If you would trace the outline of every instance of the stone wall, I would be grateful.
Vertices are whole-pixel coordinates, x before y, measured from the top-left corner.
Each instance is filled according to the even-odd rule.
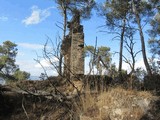
[[[62,51],[61,51],[64,57],[64,70],[63,75],[68,77],[69,79],[70,77],[70,63],[71,59],[70,61],[71,55],[71,39],[70,35],[67,35],[65,39],[66,40],[63,40],[61,48]]]
[[[71,70],[74,75],[79,75],[84,74],[84,34],[82,33],[75,33],[73,34],[72,35],[71,51]]]

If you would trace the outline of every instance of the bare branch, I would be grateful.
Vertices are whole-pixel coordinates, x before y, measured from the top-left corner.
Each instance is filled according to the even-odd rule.
[[[120,36],[116,36],[111,39],[114,40],[117,38],[119,38],[118,41],[120,38]]]
[[[23,103],[24,101],[24,96],[22,99],[22,107],[27,118],[29,120],[29,117],[27,113]]]
[[[65,30],[57,24],[55,24],[56,26],[62,30]]]
[[[134,56],[135,58],[137,55],[138,54],[143,51],[141,50],[137,52],[136,52]]]

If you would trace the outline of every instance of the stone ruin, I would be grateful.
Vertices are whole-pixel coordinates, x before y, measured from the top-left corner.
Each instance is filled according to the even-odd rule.
[[[88,88],[93,89],[97,89],[98,91],[103,90],[110,84],[112,80],[111,78],[107,76],[93,75],[84,75],[84,38],[83,27],[84,26],[80,25],[80,13],[77,11],[76,11],[71,21],[66,24],[68,24],[69,32],[68,34],[63,41],[62,44],[61,48],[63,56],[64,56],[64,63],[63,76],[68,79],[72,80],[73,85],[78,88],[78,90],[81,90],[83,84],[84,89],[88,87]]]
[[[61,49],[64,57],[64,70],[63,75],[68,78],[72,79],[77,77],[75,76],[84,75],[84,38],[83,27],[84,26],[80,25],[80,13],[77,11],[76,11],[71,21],[67,23],[69,25],[67,26],[69,29],[69,33],[65,38],[62,43]]]

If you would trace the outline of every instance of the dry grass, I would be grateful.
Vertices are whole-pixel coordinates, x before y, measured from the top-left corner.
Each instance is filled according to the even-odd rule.
[[[47,119],[54,118],[60,115],[68,117],[75,119],[74,117],[80,116],[82,119],[80,120],[88,120],[93,118],[97,120],[116,120],[114,119],[121,120],[140,120],[144,114],[149,113],[146,111],[151,108],[150,104],[155,97],[149,92],[145,91],[128,90],[124,89],[121,87],[111,87],[106,90],[108,91],[96,91],[97,89],[90,91],[90,86],[86,83],[87,88],[83,89],[85,93],[80,96],[78,97],[80,98],[75,97],[75,98],[67,101],[63,101],[66,103],[62,105],[63,106],[58,106],[62,104],[60,102],[44,101],[42,102],[41,100],[36,102],[36,107],[31,105],[33,101],[30,98],[26,97],[30,100],[25,102],[28,107],[25,106],[28,113],[31,118],[30,114],[34,115],[33,118],[38,116],[39,118],[41,117],[47,120]],[[54,93],[54,89],[52,85],[51,85],[49,81],[18,81],[17,83],[13,83],[12,82],[11,87],[16,88],[18,84],[22,88],[28,90],[33,89],[46,91],[50,93]],[[65,85],[56,87],[60,90],[60,91],[69,93],[72,95],[77,93],[75,88],[76,86],[80,92],[82,87],[82,83],[79,81],[74,81],[73,83],[75,87],[74,87],[71,85]],[[65,107],[66,104],[69,106],[69,109]],[[21,117],[26,117],[25,114]],[[21,108],[21,104],[20,103],[19,107]],[[34,110],[35,109],[32,110],[32,108],[37,108]],[[31,114],[30,111],[32,111],[33,112]],[[39,112],[40,114],[42,116],[39,116]],[[14,100],[18,101],[17,99]],[[16,102],[12,103],[15,104]],[[24,113],[23,109],[22,112]],[[19,116],[18,114],[17,117]]]
[[[95,117],[98,117],[100,119],[104,119],[108,120],[111,119],[111,120],[116,117],[119,119],[124,120],[128,120],[126,119],[133,120],[139,120],[147,111],[150,107],[149,105],[154,98],[154,97],[151,93],[144,91],[126,90],[121,87],[118,87],[114,88],[108,88],[110,89],[106,92],[103,92],[99,94],[95,95],[95,94],[93,95],[90,93],[85,94],[85,96],[81,97],[81,99],[83,111],[81,111],[81,114],[85,116],[85,117],[89,115],[90,117],[95,116],[90,114],[96,114],[92,111],[97,111],[94,109],[96,109],[100,112],[96,112],[96,113],[100,113]]]
[[[120,87],[115,87],[117,88],[111,88],[106,92],[101,93],[98,97],[98,101],[97,104],[100,108],[101,107],[105,105],[107,105],[109,108],[109,106],[111,107],[117,103],[118,104],[121,106],[126,107],[130,107],[131,105],[131,103],[133,103],[138,99],[147,99],[149,100],[153,98],[153,95],[151,93],[144,91],[142,91],[138,92],[140,91],[130,90],[126,90]]]

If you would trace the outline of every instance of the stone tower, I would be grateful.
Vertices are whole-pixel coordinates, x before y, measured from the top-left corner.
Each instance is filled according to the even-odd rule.
[[[83,27],[84,26],[80,25],[80,15],[78,11],[76,11],[71,21],[72,22],[68,22],[69,33],[66,37],[62,44],[62,53],[64,57],[64,75],[68,77],[73,78],[76,76],[80,75],[84,75],[84,38]]]
[[[71,59],[70,59],[71,61],[70,66],[71,70],[74,75],[83,75],[84,73],[84,51],[83,53],[84,49],[84,35],[85,34],[81,33],[77,32],[79,33],[74,33],[72,34],[71,49]]]

